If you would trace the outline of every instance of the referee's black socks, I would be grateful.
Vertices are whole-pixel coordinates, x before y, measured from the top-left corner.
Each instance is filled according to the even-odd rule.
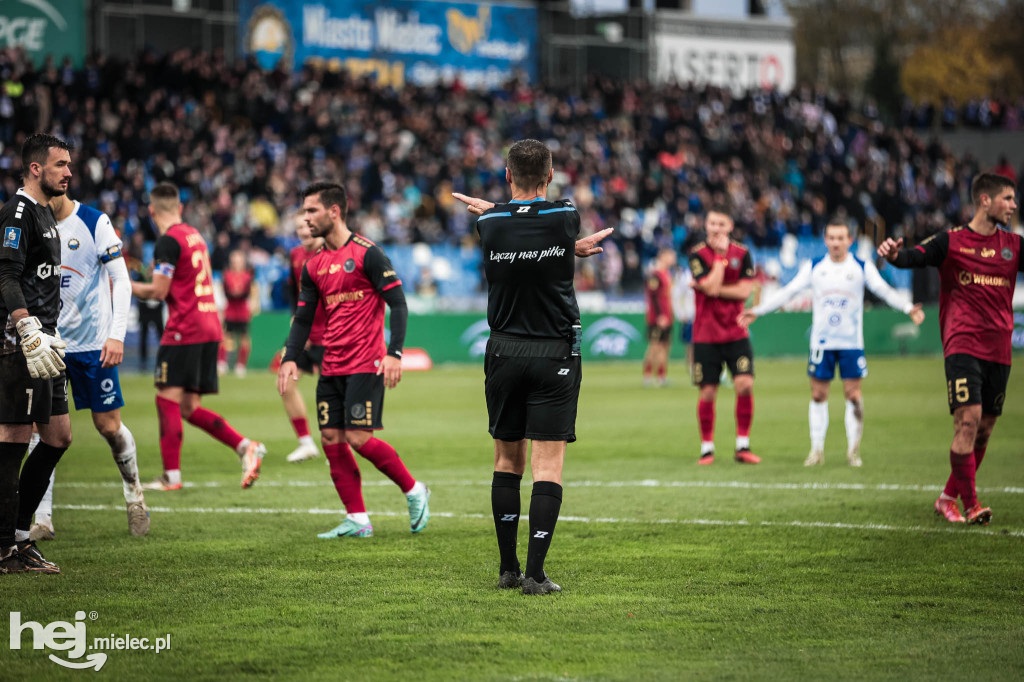
[[[520,573],[520,566],[516,552],[518,525],[521,507],[520,494],[521,475],[494,471],[493,476],[491,498],[492,508],[500,556],[500,574],[509,571]]]
[[[529,515],[530,535],[525,576],[539,582],[543,581],[545,576],[543,568],[544,562],[558,518],[562,497],[562,485],[548,481],[535,481],[533,488]]]
[[[0,557],[11,546],[15,545],[15,533],[16,519],[18,512],[18,503],[19,475],[22,459],[28,447],[28,443],[0,442]]]

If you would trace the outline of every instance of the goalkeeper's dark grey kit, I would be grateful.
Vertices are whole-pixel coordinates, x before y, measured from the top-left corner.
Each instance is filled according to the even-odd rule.
[[[61,254],[60,240],[53,213],[48,205],[39,203],[20,189],[0,210],[0,322],[3,326],[3,339],[0,347],[0,425],[49,424],[51,416],[69,413],[63,362],[48,348],[55,335],[60,308]],[[13,544],[16,516],[20,528],[19,489],[22,497],[41,497],[58,456],[55,448],[38,448],[39,466],[33,465],[33,456],[26,460],[24,469],[20,467],[26,445],[0,442],[0,555]],[[23,307],[29,315],[16,325],[11,313]],[[21,506],[28,508],[28,519],[38,502],[26,499]],[[32,353],[44,364],[33,365]]]

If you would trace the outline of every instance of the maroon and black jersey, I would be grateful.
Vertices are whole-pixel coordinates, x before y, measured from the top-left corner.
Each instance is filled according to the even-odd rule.
[[[1001,229],[989,236],[984,236],[962,225],[933,235],[914,248],[901,250],[894,264],[898,267],[914,267],[937,266],[940,274],[940,322],[944,355],[967,354],[980,359],[1007,365],[1011,365],[1011,338],[1013,327],[1012,299],[1018,271],[1024,271],[1024,250],[1020,236]]]
[[[225,321],[238,322],[249,322],[252,316],[249,302],[252,292],[254,280],[253,273],[248,270],[239,271],[225,270],[223,274],[223,285],[225,297],[227,301],[224,316]]]
[[[384,293],[401,286],[401,282],[383,250],[365,237],[354,235],[340,248],[332,251],[325,247],[305,263],[301,278],[301,287],[296,319],[309,317],[308,308],[322,306],[327,316],[323,342],[325,351],[321,369],[324,376],[337,376],[376,372],[387,349],[384,339],[385,298]],[[290,334],[285,360],[292,359],[294,339]]]
[[[698,289],[695,293],[695,313],[692,339],[694,343],[726,343],[749,337],[749,331],[738,324],[737,318],[743,312],[745,301],[741,300],[707,296]],[[753,279],[754,271],[750,253],[745,247],[738,243],[730,241],[725,257],[727,261],[722,285],[735,284],[745,279]],[[722,258],[703,242],[692,249],[689,255],[689,264],[694,280],[698,282],[705,278],[710,272],[712,264],[716,258]]]
[[[161,341],[161,345],[185,345],[221,341],[222,331],[212,285],[212,271],[206,242],[196,229],[186,224],[181,223],[170,227],[166,233],[158,239],[154,249],[155,274],[171,277],[171,285],[166,299],[169,315]]]
[[[655,326],[659,317],[666,317],[670,325],[674,321],[671,297],[672,284],[670,274],[665,270],[654,270],[647,279],[645,287],[646,315],[646,324]]]
[[[291,291],[294,303],[298,304],[303,268],[307,261],[315,255],[319,250],[308,250],[300,244],[290,251],[290,277]],[[326,321],[326,315],[322,306],[318,306],[315,315],[308,341],[313,346],[322,346]]]

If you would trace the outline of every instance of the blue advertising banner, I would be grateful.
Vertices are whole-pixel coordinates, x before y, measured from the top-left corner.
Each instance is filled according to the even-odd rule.
[[[517,73],[532,81],[537,78],[538,17],[536,7],[527,5],[421,0],[287,0],[241,0],[239,14],[240,43],[243,55],[253,55],[265,69],[283,64],[296,69],[309,62],[345,70],[358,76],[371,75],[384,85],[401,86],[407,82],[424,86],[458,77],[469,87],[495,87]]]

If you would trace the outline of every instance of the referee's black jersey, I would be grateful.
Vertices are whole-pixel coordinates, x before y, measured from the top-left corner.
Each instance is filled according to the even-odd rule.
[[[574,292],[575,245],[580,228],[579,213],[569,200],[551,202],[541,197],[528,202],[517,201],[496,205],[478,218],[477,224],[485,266],[484,270],[488,286],[488,321],[491,331],[536,338],[569,339],[572,333],[572,326],[579,322],[579,311]]]
[[[20,189],[0,210],[0,273],[20,272],[18,279],[29,315],[36,316],[47,333],[54,333],[60,309],[61,249],[55,218],[48,204],[38,203]],[[18,335],[10,318],[9,304],[0,295],[0,321],[5,332],[1,354],[14,353],[18,347]]]

